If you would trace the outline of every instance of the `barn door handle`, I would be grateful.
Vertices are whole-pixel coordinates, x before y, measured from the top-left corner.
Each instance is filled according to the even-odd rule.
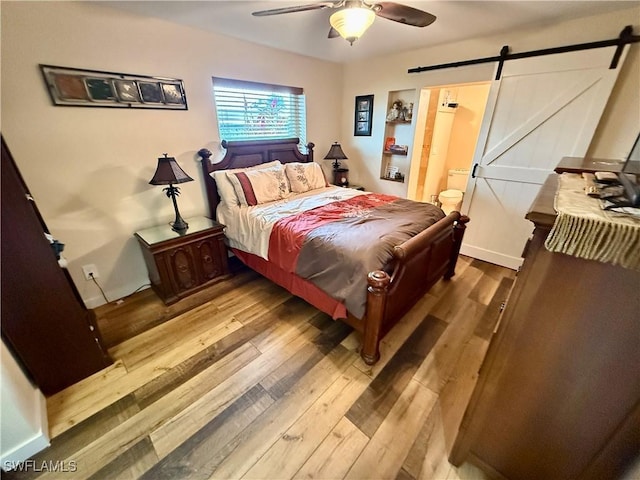
[[[472,178],[476,178],[476,171],[479,164],[477,163],[476,163],[473,168],[471,175]]]

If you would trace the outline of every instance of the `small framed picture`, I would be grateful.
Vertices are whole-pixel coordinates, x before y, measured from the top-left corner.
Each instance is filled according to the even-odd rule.
[[[180,84],[176,83],[161,83],[164,101],[169,104],[185,104],[184,95]]]
[[[369,123],[367,122],[357,122],[356,125],[356,135],[370,135],[370,130]]]
[[[84,102],[90,101],[86,85],[82,76],[75,75],[61,74],[55,73],[51,75],[52,82],[55,88],[55,92],[62,101],[67,101],[71,102],[75,101]]]
[[[141,100],[139,91],[137,85],[135,81],[127,80],[114,80],[114,84],[117,96],[119,101],[127,103],[139,103]]]
[[[354,131],[354,136],[371,136],[372,128],[372,119],[374,95],[355,96],[355,108]]]
[[[161,88],[159,82],[148,82],[138,82],[138,84],[143,102],[150,104],[163,104],[163,97]]]
[[[91,100],[98,101],[111,102],[115,100],[115,94],[113,90],[112,84],[109,79],[88,77],[84,79]]]

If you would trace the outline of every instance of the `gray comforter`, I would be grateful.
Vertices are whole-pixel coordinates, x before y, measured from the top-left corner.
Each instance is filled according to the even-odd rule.
[[[367,194],[314,209],[288,218],[283,222],[278,222],[271,235],[275,235],[284,230],[302,227],[304,232],[296,261],[289,260],[280,264],[294,270],[297,275],[311,282],[335,299],[343,303],[351,314],[359,318],[364,315],[366,305],[367,275],[370,271],[382,269],[388,266],[392,258],[393,248],[445,217],[442,210],[432,205],[381,194]],[[278,256],[270,252],[270,260],[278,263]]]

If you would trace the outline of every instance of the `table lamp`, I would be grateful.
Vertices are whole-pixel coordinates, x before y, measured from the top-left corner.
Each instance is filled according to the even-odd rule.
[[[153,177],[148,184],[157,185],[169,185],[164,190],[167,196],[172,199],[175,212],[175,220],[171,225],[173,230],[179,233],[184,233],[188,228],[188,223],[183,220],[179,212],[176,197],[180,194],[179,189],[175,184],[188,182],[193,180],[190,176],[185,173],[177,163],[175,158],[169,157],[164,152],[164,157],[159,157],[156,171]]]
[[[338,170],[340,166],[339,160],[344,160],[348,159],[342,150],[341,146],[338,142],[334,142],[329,151],[325,156],[324,159],[334,160],[333,166],[334,170]]]
[[[344,168],[340,168],[339,160],[344,160],[348,159],[342,149],[340,144],[338,142],[334,142],[329,151],[325,156],[324,159],[333,160],[334,178],[334,184],[342,186],[348,186],[348,169]]]

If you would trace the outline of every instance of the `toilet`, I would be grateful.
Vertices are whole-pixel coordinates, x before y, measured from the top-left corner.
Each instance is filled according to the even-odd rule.
[[[447,186],[447,190],[442,191],[439,195],[438,198],[441,204],[441,207],[445,214],[448,214],[453,211],[459,211],[461,207],[464,193],[466,186],[469,173],[469,169],[452,169],[448,171]]]

